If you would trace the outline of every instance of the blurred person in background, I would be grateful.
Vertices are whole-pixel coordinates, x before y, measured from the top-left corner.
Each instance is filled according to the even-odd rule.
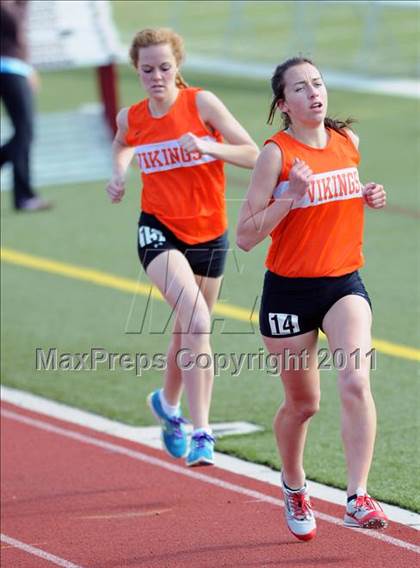
[[[1,25],[0,30],[0,97],[8,113],[14,128],[14,133],[11,139],[0,148],[0,168],[9,161],[13,166],[13,197],[15,209],[19,211],[36,211],[51,208],[51,203],[37,196],[31,184],[30,161],[30,153],[33,136],[34,106],[33,95],[38,86],[38,77],[36,72],[27,61],[28,54],[26,25],[28,2],[21,0],[3,0],[0,4]]]
[[[319,408],[320,382],[317,352],[319,328],[326,334],[331,354],[340,356],[345,363],[338,365],[342,436],[347,466],[348,496],[344,522],[346,526],[379,529],[387,526],[387,519],[379,504],[367,494],[367,480],[372,460],[376,428],[376,411],[370,388],[371,328],[372,319],[371,302],[357,270],[364,264],[362,250],[364,205],[378,210],[386,205],[386,195],[382,186],[375,183],[360,184],[357,167],[359,163],[358,138],[349,127],[353,120],[339,121],[327,117],[327,91],[320,72],[307,58],[292,58],[277,67],[272,79],[273,98],[269,118],[270,125],[277,109],[282,112],[285,128],[267,140],[256,165],[245,201],[242,205],[237,228],[237,242],[240,249],[249,250],[270,235],[272,242],[268,252],[260,312],[260,328],[267,350],[282,362],[281,375],[284,391],[284,401],[275,417],[274,428],[282,464],[281,481],[284,496],[286,521],[291,532],[300,540],[308,541],[316,535],[316,524],[308,492],[303,464],[304,449],[309,421]]]
[[[169,347],[163,388],[152,392],[148,398],[148,404],[163,428],[163,444],[171,456],[178,458],[186,456],[187,466],[214,464],[214,438],[208,421],[214,377],[210,344],[211,312],[218,296],[228,248],[224,162],[246,168],[254,168],[259,149],[246,131],[213,93],[188,86],[178,71],[184,57],[183,39],[169,28],[145,29],[134,36],[129,57],[149,98],[122,110],[117,115],[118,130],[113,143],[113,176],[106,189],[113,203],[120,202],[124,194],[125,175],[134,153],[140,166],[143,185],[138,233],[138,251],[141,263],[152,282],[157,286],[175,313],[175,323]],[[182,387],[186,388],[193,431],[189,448],[180,405]],[[210,362],[207,368],[199,368],[195,358],[199,354]]]

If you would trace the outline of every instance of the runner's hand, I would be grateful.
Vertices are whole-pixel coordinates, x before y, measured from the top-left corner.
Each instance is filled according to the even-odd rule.
[[[309,166],[302,160],[298,158],[295,158],[291,169],[289,173],[289,188],[290,192],[294,198],[299,200],[304,196],[308,189],[310,184],[311,177],[313,173]]]
[[[363,194],[366,205],[370,207],[375,209],[379,209],[385,207],[386,203],[386,193],[382,185],[377,184],[372,181],[364,186]]]
[[[109,182],[106,188],[107,193],[112,203],[117,203],[121,202],[125,192],[125,181],[123,177],[119,176],[113,176]]]
[[[179,139],[178,141],[181,147],[188,153],[199,152],[200,154],[204,154],[208,152],[208,142],[196,136],[190,132],[188,132]]]

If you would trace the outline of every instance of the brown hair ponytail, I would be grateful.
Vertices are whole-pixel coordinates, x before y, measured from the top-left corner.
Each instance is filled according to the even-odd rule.
[[[177,88],[186,88],[189,86],[187,82],[184,79],[179,71],[178,71],[176,75],[175,82]]]

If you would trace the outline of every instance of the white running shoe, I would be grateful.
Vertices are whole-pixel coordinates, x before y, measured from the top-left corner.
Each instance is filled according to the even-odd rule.
[[[345,526],[373,529],[379,529],[386,528],[388,524],[388,519],[378,502],[367,494],[362,488],[357,490],[356,498],[352,499],[347,505],[347,509],[344,518],[344,522]]]
[[[304,541],[308,541],[315,537],[316,533],[316,523],[311,504],[306,483],[300,490],[291,490],[285,487],[282,474],[281,481],[284,498],[286,522],[291,533],[300,540]]]

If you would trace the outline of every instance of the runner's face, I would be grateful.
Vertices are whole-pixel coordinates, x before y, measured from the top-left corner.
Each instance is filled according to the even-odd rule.
[[[140,79],[148,95],[152,98],[162,100],[168,97],[168,96],[175,87],[175,80],[178,69],[176,61],[169,44],[160,44],[139,49],[139,58],[137,68]]]
[[[285,73],[285,77],[284,99],[279,102],[279,109],[289,115],[292,125],[297,122],[311,126],[323,123],[327,110],[327,104],[328,100],[326,88],[320,73],[317,68],[307,62],[290,68]]]

